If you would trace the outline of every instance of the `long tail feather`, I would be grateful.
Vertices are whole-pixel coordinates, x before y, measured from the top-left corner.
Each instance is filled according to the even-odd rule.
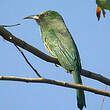
[[[77,101],[77,105],[80,110],[82,110],[85,105],[86,108],[85,98],[84,91],[82,90],[76,89]],[[74,80],[74,83],[78,84],[82,84],[82,82],[80,74],[77,68],[76,70],[72,71],[72,75]]]

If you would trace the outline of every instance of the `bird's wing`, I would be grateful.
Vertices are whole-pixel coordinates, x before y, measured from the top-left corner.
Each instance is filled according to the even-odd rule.
[[[65,33],[55,32],[55,30],[51,29],[50,29],[47,34],[48,37],[44,37],[46,38],[44,39],[46,43],[48,50],[50,50],[49,52],[56,57],[62,66],[67,70],[75,70],[73,69],[77,66],[80,66],[80,60],[78,52],[76,46],[74,45],[74,41],[72,40],[71,35],[67,36],[63,34]]]

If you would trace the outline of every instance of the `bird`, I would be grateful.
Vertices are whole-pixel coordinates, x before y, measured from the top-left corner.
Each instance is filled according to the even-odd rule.
[[[106,11],[105,13],[105,9],[110,11],[110,0],[96,0],[97,7],[96,11],[96,15],[98,19],[98,22],[100,20],[101,10],[103,15],[105,18]]]
[[[36,15],[31,15],[24,18],[25,19],[34,19],[40,27],[41,34],[43,42],[45,47],[52,56],[58,59],[59,62],[64,69],[71,73],[73,77],[74,83],[83,85],[82,84],[81,73],[81,63],[79,53],[76,45],[72,37],[72,36],[67,28],[62,16],[57,12],[56,11],[48,10]],[[85,96],[84,91],[80,89],[76,89],[77,103],[78,108],[81,110],[84,108],[82,107],[86,107],[85,98]]]

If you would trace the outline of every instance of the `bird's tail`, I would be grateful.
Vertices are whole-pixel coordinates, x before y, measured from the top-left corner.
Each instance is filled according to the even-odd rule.
[[[76,89],[77,101],[77,105],[80,110],[82,110],[85,105],[86,108],[85,98],[84,91],[82,90]],[[80,77],[80,72],[77,67],[76,70],[75,68],[73,72],[72,70],[72,74],[74,81],[74,83],[78,84],[82,84],[81,75]]]

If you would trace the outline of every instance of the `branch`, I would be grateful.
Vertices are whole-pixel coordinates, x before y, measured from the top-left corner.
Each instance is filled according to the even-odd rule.
[[[11,27],[21,25],[19,24],[16,24],[12,25],[0,25],[0,27]]]
[[[20,49],[21,48],[17,47],[14,43],[15,46],[21,54],[25,60],[26,62],[36,74],[40,79],[41,77],[41,76],[37,71],[28,60],[24,54]]]
[[[60,81],[53,80],[41,78],[35,79],[37,78],[30,78],[18,77],[0,76],[0,80],[15,81],[25,82],[30,83],[45,83],[54,85],[61,86],[69,88],[74,88],[83,90],[91,92],[96,94],[100,94],[101,95],[110,97],[110,92],[108,92],[97,89],[82,85],[78,84],[74,84]]]
[[[57,59],[50,56],[42,52],[36,48],[30,45],[23,41],[24,40],[19,39],[13,35],[7,30],[1,26],[0,27],[0,35],[6,40],[24,49],[30,52],[36,56],[48,62],[60,65],[60,64]],[[110,85],[110,79],[106,78],[103,76],[99,74],[94,73],[84,69],[82,69],[81,75],[82,75],[89,78],[94,79],[107,85]]]
[[[104,95],[102,101],[100,108],[100,110],[103,110],[103,106],[105,97]],[[105,92],[107,89],[107,84],[104,90]]]

